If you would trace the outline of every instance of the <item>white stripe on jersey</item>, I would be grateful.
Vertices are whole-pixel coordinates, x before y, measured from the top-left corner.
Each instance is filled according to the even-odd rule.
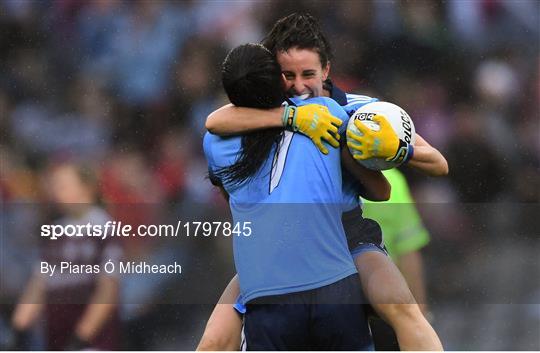
[[[244,324],[242,324],[241,337],[241,343],[240,350],[243,351],[247,351],[247,344],[245,335],[244,330]]]
[[[282,139],[278,148],[275,153],[271,171],[270,187],[269,192],[270,194],[278,186],[283,173],[287,155],[294,133],[290,131],[284,131]]]
[[[353,94],[347,93],[346,96],[347,100],[350,101],[354,100],[369,101],[373,100],[374,98],[367,96],[363,95]]]
[[[347,104],[344,106],[349,106],[359,104],[363,104],[371,102],[375,100],[374,98],[367,96],[351,94],[346,94],[347,100]]]

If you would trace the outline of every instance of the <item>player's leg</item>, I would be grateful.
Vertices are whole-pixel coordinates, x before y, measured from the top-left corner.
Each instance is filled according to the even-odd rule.
[[[369,320],[369,324],[371,331],[375,350],[380,351],[400,351],[399,345],[394,329],[379,316],[377,315],[370,315]],[[369,307],[373,312],[373,309],[370,305]]]
[[[361,210],[355,209],[343,215],[342,221],[345,229],[349,246],[359,273],[362,286],[366,298],[378,315],[394,329],[401,350],[442,350],[442,345],[436,333],[421,312],[402,274],[388,256],[384,247],[381,229],[377,222],[361,217]],[[374,336],[379,335],[375,331]]]
[[[207,323],[205,330],[196,351],[223,351],[221,350],[234,351],[240,349],[241,339],[242,320],[239,313],[236,310],[233,305],[238,297],[240,292],[239,287],[238,278],[236,274],[226,288],[215,307]]]
[[[356,254],[355,261],[361,280],[362,287],[367,299],[374,309],[395,331],[401,350],[430,350],[434,351],[444,349],[436,333],[421,312],[405,280],[398,269],[388,256],[381,251],[364,251]]]

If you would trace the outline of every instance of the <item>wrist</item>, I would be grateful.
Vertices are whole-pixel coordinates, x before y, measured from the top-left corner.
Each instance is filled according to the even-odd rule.
[[[291,131],[297,131],[297,128],[295,127],[295,123],[297,111],[297,107],[293,105],[290,105],[286,103],[284,103],[283,108],[284,108],[282,116],[282,123],[284,128]]]
[[[394,163],[399,166],[405,163],[406,163],[407,158],[412,158],[412,153],[414,153],[415,152],[411,149],[412,145],[407,143],[399,138],[398,143],[398,147],[393,157],[388,158],[387,161]],[[408,154],[411,153],[411,155]]]
[[[402,163],[403,164],[407,164],[414,156],[414,147],[412,144],[408,144],[407,149],[407,153]]]

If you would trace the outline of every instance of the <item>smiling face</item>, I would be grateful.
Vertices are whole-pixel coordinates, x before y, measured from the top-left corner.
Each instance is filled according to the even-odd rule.
[[[316,51],[308,49],[300,49],[295,47],[285,51],[279,51],[277,54],[277,60],[280,65],[284,79],[286,92],[289,97],[299,96],[303,99],[325,95],[323,88],[323,83],[328,77],[330,66],[329,62],[325,67],[322,66],[319,55]]]

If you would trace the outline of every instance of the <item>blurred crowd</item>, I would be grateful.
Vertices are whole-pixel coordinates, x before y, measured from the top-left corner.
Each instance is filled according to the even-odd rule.
[[[173,219],[187,211],[194,217],[214,212],[226,213],[227,206],[206,179],[207,167],[201,148],[206,115],[227,102],[220,82],[220,65],[228,50],[245,42],[259,42],[277,19],[296,11],[307,11],[319,19],[335,51],[330,77],[345,91],[365,94],[396,103],[406,109],[415,122],[416,130],[449,159],[450,175],[437,181],[405,170],[434,241],[428,255],[451,264],[459,253],[467,264],[477,248],[462,244],[481,244],[513,235],[511,239],[538,253],[538,204],[540,200],[540,80],[539,75],[540,5],[536,0],[416,1],[297,0],[253,1],[62,0],[52,1],[0,0],[0,197],[5,205],[30,204],[38,205],[2,218],[3,246],[11,246],[13,260],[25,252],[23,265],[1,265],[2,305],[0,326],[9,324],[9,312],[30,272],[28,246],[36,244],[36,229],[50,214],[46,207],[48,199],[46,175],[54,164],[69,162],[90,166],[98,176],[102,204],[114,218],[136,223],[161,221],[164,213]],[[134,310],[125,309],[125,323],[132,331],[130,348],[139,349],[193,349],[208,310],[198,314],[156,305],[128,325]],[[432,292],[444,298],[458,291],[437,278],[443,272],[463,276],[463,268],[431,271],[428,275]],[[232,273],[230,245],[219,246],[212,256]],[[143,343],[138,332],[159,327],[168,327],[170,335],[151,336]],[[190,256],[185,249],[161,249],[158,256]],[[127,244],[128,251],[159,251],[148,245]],[[526,291],[538,291],[528,303],[539,303],[540,287],[534,285]],[[459,349],[462,337],[454,333],[454,349]],[[131,299],[131,303],[153,300],[149,298]],[[182,337],[173,334],[183,324]],[[118,204],[134,206],[126,212]],[[150,212],[139,205],[155,205]]]

